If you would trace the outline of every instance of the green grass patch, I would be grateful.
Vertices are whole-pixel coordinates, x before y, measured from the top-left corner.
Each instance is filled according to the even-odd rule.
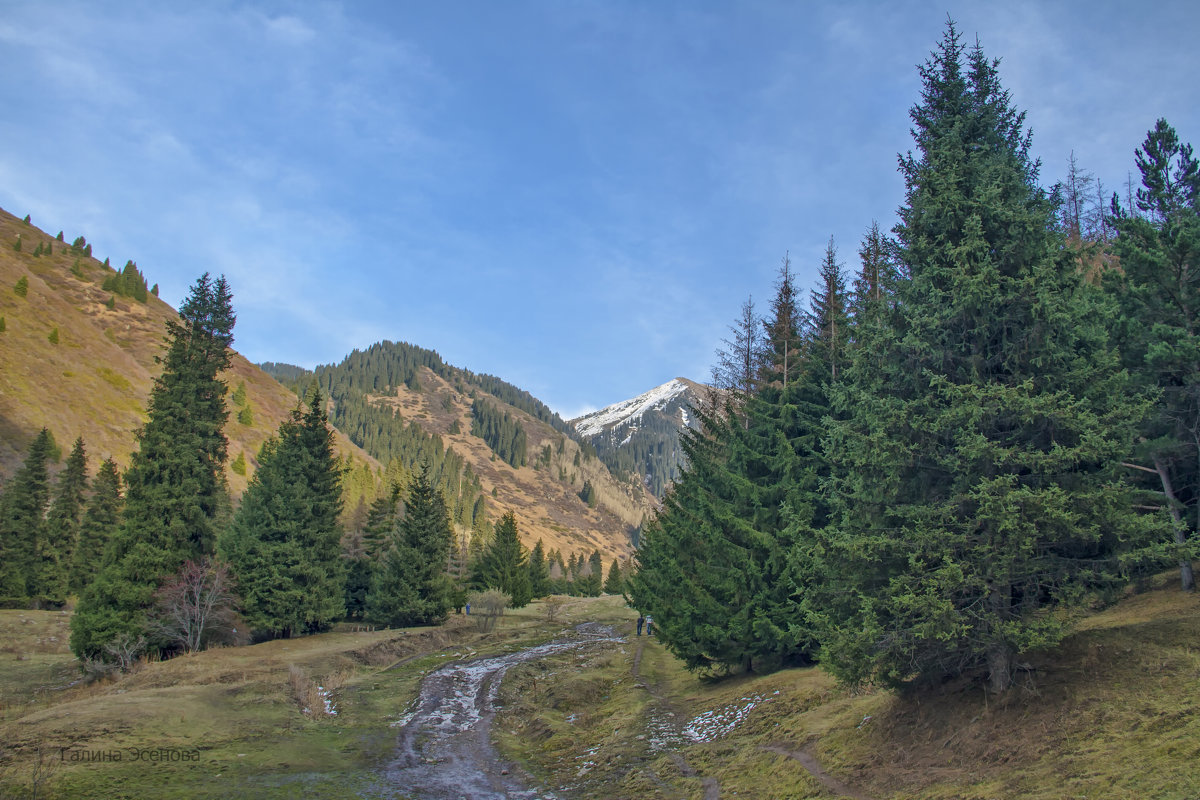
[[[96,368],[96,374],[107,383],[114,388],[122,392],[128,392],[132,390],[132,386],[126,378],[108,367],[102,366]],[[106,335],[115,341],[115,337],[110,335],[111,329],[106,329]]]

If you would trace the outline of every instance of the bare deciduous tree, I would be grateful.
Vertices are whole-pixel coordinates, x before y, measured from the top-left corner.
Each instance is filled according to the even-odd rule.
[[[150,628],[153,634],[171,644],[179,646],[189,653],[198,651],[214,640],[231,638],[236,632],[236,598],[232,590],[232,581],[228,566],[221,562],[204,559],[199,562],[188,560],[176,575],[155,593],[156,605]]]

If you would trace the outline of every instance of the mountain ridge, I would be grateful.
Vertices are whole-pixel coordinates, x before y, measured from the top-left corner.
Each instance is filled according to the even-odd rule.
[[[548,549],[586,554],[598,549],[606,560],[629,558],[637,529],[655,503],[640,484],[614,478],[586,441],[578,440],[569,425],[533,395],[497,377],[450,366],[434,352],[410,346],[413,365],[392,364],[384,377],[364,375],[356,395],[336,391],[332,375],[338,365],[323,365],[315,372],[293,367],[282,383],[235,351],[223,378],[228,386],[226,436],[229,442],[226,477],[234,502],[254,475],[261,446],[290,415],[311,378],[317,378],[328,400],[339,453],[349,467],[344,480],[347,530],[351,531],[389,475],[387,459],[398,448],[455,449],[444,485],[471,491],[447,491],[453,512],[468,531],[482,508],[490,522],[509,509],[517,515],[523,541],[530,547],[540,538]],[[29,441],[45,425],[64,453],[78,435],[84,438],[90,474],[110,455],[123,470],[137,444],[136,434],[146,420],[145,405],[157,374],[168,321],[177,317],[175,309],[148,290],[140,293],[144,301],[103,288],[121,274],[93,257],[81,236],[73,246],[0,209],[0,317],[6,321],[0,334],[0,482],[11,476],[24,460]],[[504,464],[473,430],[472,404],[476,397],[494,404],[497,412],[519,422],[526,436],[523,467]],[[374,454],[363,432],[388,417],[407,426],[407,435],[394,441],[390,452]],[[356,402],[361,409],[387,411],[355,428],[338,416]],[[363,357],[395,343],[378,343],[343,359]]]
[[[660,498],[672,481],[678,478],[685,459],[679,439],[683,428],[695,427],[695,418],[688,410],[703,401],[709,387],[686,378],[677,377],[644,393],[571,420],[570,425],[595,447],[597,454],[617,476],[636,475],[651,494]]]
[[[415,426],[466,462],[465,480],[478,481],[481,499],[491,520],[510,510],[515,514],[523,543],[530,548],[540,539],[547,550],[586,554],[598,549],[606,560],[629,558],[636,531],[656,502],[639,483],[615,478],[587,442],[572,436],[568,424],[532,395],[498,378],[447,364],[433,351],[406,343],[383,341],[352,353],[336,365],[319,365],[315,371],[271,361],[261,366],[294,386],[315,378],[331,399],[331,421],[385,465],[398,456],[413,461],[395,437],[402,426]],[[524,445],[516,465],[505,460],[474,426],[479,403],[491,407],[496,422],[503,416],[513,434],[519,429]],[[469,527],[467,502],[451,511],[459,525]]]

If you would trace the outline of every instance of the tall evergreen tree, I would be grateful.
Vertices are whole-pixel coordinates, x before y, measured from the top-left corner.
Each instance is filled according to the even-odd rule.
[[[33,439],[21,468],[16,472],[0,497],[0,596],[15,599],[29,597],[37,592],[38,586],[36,575],[39,544],[44,541],[45,517],[50,498],[48,466],[54,447],[53,437],[44,427]]]
[[[763,334],[763,321],[756,312],[751,296],[742,306],[740,315],[734,325],[730,326],[731,338],[723,340],[723,347],[716,351],[717,362],[712,371],[712,386],[730,393],[736,398],[743,399],[753,393],[758,387],[761,377],[764,353]]]
[[[264,444],[257,470],[228,531],[222,535],[219,550],[234,570],[247,621],[260,637],[285,637],[320,631],[345,613],[345,574],[340,548],[341,530],[339,522],[342,502],[339,484],[341,469],[333,450],[333,441],[320,391],[313,390],[306,410],[298,407],[280,427],[277,437]]]
[[[845,291],[833,258],[829,287],[814,293],[814,312],[807,325],[797,306],[795,285],[785,261],[772,305],[774,317],[764,322],[758,384],[736,405],[696,410],[700,428],[681,439],[689,467],[665,499],[657,519],[643,531],[637,555],[637,569],[626,582],[634,605],[657,618],[665,645],[694,669],[731,668],[766,670],[811,659],[815,646],[811,632],[799,614],[796,596],[799,586],[790,557],[798,538],[828,516],[818,490],[826,470],[818,442],[829,411],[828,384],[832,379],[835,342],[816,343],[823,336],[845,338]]]
[[[71,649],[80,657],[98,655],[106,644],[122,634],[136,635],[144,628],[146,611],[152,604],[154,591],[189,559],[198,560],[213,553],[216,519],[226,503],[223,467],[228,447],[223,431],[227,416],[225,402],[226,386],[218,376],[229,364],[234,319],[229,288],[223,276],[213,281],[206,272],[194,285],[179,311],[179,319],[167,322],[167,352],[160,360],[164,370],[155,381],[147,407],[148,419],[138,436],[138,446],[125,477],[126,493],[122,530],[111,541],[103,570],[86,590],[71,621]]]
[[[444,496],[431,482],[430,471],[427,464],[414,478],[409,488],[404,517],[400,521],[395,539],[375,573],[366,600],[366,619],[393,627],[439,624],[445,620],[451,606],[453,587],[446,571],[453,535],[449,514]]]
[[[120,475],[116,464],[111,457],[101,463],[92,482],[92,494],[81,522],[77,546],[73,552],[70,581],[70,592],[80,595],[99,570],[108,543],[119,528],[121,511],[123,504]]]
[[[850,335],[851,347],[857,346],[868,335],[864,333],[865,328],[884,324],[884,318],[894,305],[896,288],[902,276],[893,256],[893,243],[882,234],[877,223],[873,221],[859,248],[860,265],[849,301],[852,323]]]
[[[494,536],[482,555],[473,576],[473,582],[480,588],[501,590],[512,598],[512,607],[521,608],[531,600],[531,591],[528,566],[528,553],[520,543],[518,527],[513,512],[508,511],[496,522]]]
[[[348,560],[345,597],[347,617],[356,619],[364,616],[366,599],[375,572],[391,544],[394,537],[401,503],[400,499],[401,491],[399,482],[392,481],[382,493],[372,501],[362,533],[362,550]]]
[[[918,153],[900,158],[908,189],[896,231],[900,258],[910,277],[900,285],[891,330],[862,345],[850,379],[853,389],[838,395],[847,422],[835,425],[826,450],[838,459],[836,482],[839,517],[825,532],[827,622],[822,660],[844,679],[900,683],[919,675],[943,675],[984,667],[996,692],[1012,685],[1015,654],[1060,639],[1063,619],[1047,610],[1079,602],[1086,592],[1120,586],[1130,549],[1144,541],[1147,525],[1133,516],[1129,492],[1117,472],[1145,404],[1136,401],[1107,343],[1108,306],[1082,281],[1055,228],[1052,203],[1036,185],[1037,165],[1029,156],[1030,139],[998,80],[997,67],[977,46],[968,52],[951,22],[937,50],[920,69],[924,93],[911,113]]]
[[[551,593],[550,574],[542,540],[539,538],[529,558],[529,572],[531,597],[535,599],[545,597]]]
[[[776,383],[784,389],[798,378],[801,371],[801,359],[803,319],[799,305],[799,295],[790,266],[790,259],[785,255],[779,271],[769,317],[763,321],[765,335],[762,362],[763,373],[761,382],[767,384]]]
[[[44,598],[53,605],[61,605],[65,603],[70,590],[70,577],[73,555],[79,540],[81,520],[84,509],[84,495],[87,490],[86,457],[83,439],[78,437],[56,484],[55,495],[43,529],[45,534],[39,543],[36,574],[37,588],[33,593]]]
[[[614,595],[619,595],[624,593],[624,585],[619,561],[614,558],[605,579],[603,592],[607,594]]]
[[[808,378],[811,382],[829,384],[838,381],[839,370],[845,367],[847,343],[849,339],[849,305],[842,265],[838,260],[832,236],[826,248],[826,253],[820,268],[820,284],[811,293],[810,309],[805,319],[811,331],[808,343]]]
[[[1148,486],[1159,491],[1171,513],[1182,587],[1186,592],[1195,588],[1192,561],[1196,556],[1200,526],[1200,168],[1190,145],[1182,144],[1173,128],[1161,118],[1134,155],[1143,180],[1136,202],[1144,217],[1122,209],[1114,196],[1115,225],[1119,234],[1113,246],[1122,268],[1105,276],[1124,312],[1118,336],[1125,363],[1140,384],[1158,387],[1161,396],[1142,428],[1134,467],[1152,477]]]

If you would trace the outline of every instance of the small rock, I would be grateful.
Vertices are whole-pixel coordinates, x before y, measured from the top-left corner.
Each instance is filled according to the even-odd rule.
[[[509,775],[509,770],[507,769],[502,769],[500,774],[505,776]]]

